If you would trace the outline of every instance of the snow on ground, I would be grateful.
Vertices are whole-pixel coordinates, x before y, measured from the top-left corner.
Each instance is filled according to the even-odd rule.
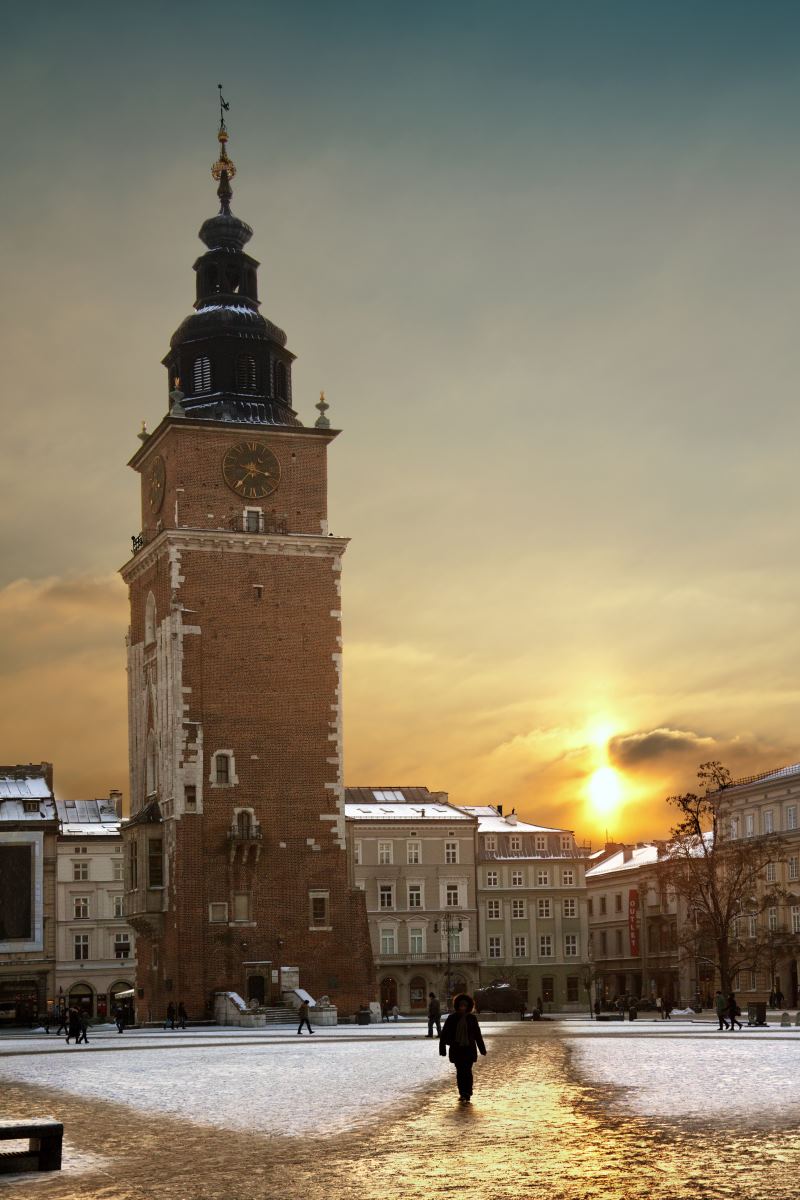
[[[117,1054],[74,1052],[0,1057],[0,1080],[13,1080],[77,1095],[130,1105],[142,1111],[178,1115],[195,1123],[284,1135],[295,1135],[310,1132],[331,1134],[375,1118],[379,1113],[417,1089],[442,1082],[453,1069],[438,1054],[438,1042],[425,1039],[404,1042],[391,1038],[359,1044],[315,1041],[307,1037],[292,1044],[244,1044],[157,1050],[131,1049]]]
[[[746,1117],[754,1123],[784,1120],[795,1109],[789,1098],[796,1096],[797,1076],[800,1069],[800,1039],[794,1036],[768,1038],[755,1031],[715,1035],[711,1032],[680,1037],[635,1037],[623,1043],[620,1038],[567,1038],[575,1066],[586,1081],[623,1089],[611,1097],[613,1104],[624,1111],[652,1117],[718,1120]]]

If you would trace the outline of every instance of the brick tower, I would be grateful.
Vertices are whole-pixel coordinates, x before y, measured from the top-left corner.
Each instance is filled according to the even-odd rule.
[[[336,432],[329,428],[322,397],[315,427],[304,428],[292,408],[292,356],[283,331],[259,314],[256,261],[243,250],[253,231],[230,211],[234,165],[226,153],[227,129],[221,112],[219,159],[213,167],[221,208],[199,231],[207,250],[196,260],[196,308],[173,335],[167,357],[169,411],[129,462],[141,477],[142,530],[121,573],[129,588],[131,615],[128,649],[131,820],[126,824],[126,914],[137,932],[137,1010],[139,1019],[160,1018],[169,1002],[183,1000],[191,1016],[210,1015],[214,992],[225,989],[268,1003],[297,966],[301,985],[317,997],[327,993],[345,1014],[373,996],[374,978],[363,894],[348,879],[342,765],[340,570],[347,541],[328,533],[326,454]]]

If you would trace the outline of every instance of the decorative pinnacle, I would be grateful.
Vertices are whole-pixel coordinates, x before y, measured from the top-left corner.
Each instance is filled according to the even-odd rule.
[[[146,423],[143,419],[142,423],[141,430],[137,436],[141,442],[145,442],[150,435],[147,429]]]
[[[230,203],[232,196],[230,182],[236,173],[235,163],[227,156],[226,144],[229,138],[224,115],[229,110],[230,106],[222,96],[222,84],[218,84],[220,109],[220,117],[219,128],[217,137],[220,144],[220,155],[217,161],[211,167],[212,178],[219,183],[217,194],[220,199],[220,214],[230,215]]]
[[[315,428],[330,428],[330,422],[325,414],[330,407],[326,400],[324,391],[321,391],[319,401],[315,406],[319,411],[320,415],[315,422]]]

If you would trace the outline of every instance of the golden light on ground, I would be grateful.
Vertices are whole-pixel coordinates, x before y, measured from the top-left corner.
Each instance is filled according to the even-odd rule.
[[[595,814],[607,816],[615,812],[621,800],[622,790],[619,772],[610,766],[603,766],[596,769],[589,778],[588,785],[589,798]]]

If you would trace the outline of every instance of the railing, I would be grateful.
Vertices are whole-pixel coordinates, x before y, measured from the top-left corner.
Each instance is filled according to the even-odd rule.
[[[376,960],[387,963],[414,962],[443,962],[447,960],[446,948],[441,950],[430,950],[425,952],[403,953],[399,952],[387,953],[376,952],[375,956]],[[450,963],[469,961],[477,959],[479,955],[477,950],[470,951],[463,950],[450,952]]]
[[[579,849],[568,851],[564,850],[548,851],[544,850],[526,851],[511,851],[505,852],[480,850],[478,856],[478,861],[506,861],[560,859],[580,859],[588,856]]]
[[[247,533],[253,535],[288,535],[288,519],[285,515],[280,517],[275,514],[262,514],[263,519],[259,520],[259,528],[249,528],[242,513],[230,515],[226,523],[226,528],[239,533]]]
[[[228,830],[228,840],[236,842],[246,842],[261,841],[263,838],[262,830],[258,827],[252,827],[246,830],[242,830],[237,827]]]

